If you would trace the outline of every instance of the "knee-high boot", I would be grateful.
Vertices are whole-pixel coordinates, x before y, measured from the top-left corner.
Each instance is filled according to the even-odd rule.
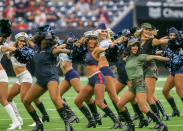
[[[61,118],[64,122],[65,126],[65,131],[73,131],[73,129],[67,118],[67,114],[65,108],[63,107],[59,109],[57,109],[57,111],[59,114]]]
[[[91,104],[87,104],[91,112],[92,113],[94,118],[96,122],[96,124],[101,125],[102,125],[101,118],[101,117],[97,111],[97,108],[95,102]]]
[[[91,116],[89,111],[86,106],[81,106],[83,107],[79,108],[82,113],[84,114],[88,121],[88,125],[84,128],[89,128],[93,127],[96,128],[96,124],[94,118]]]

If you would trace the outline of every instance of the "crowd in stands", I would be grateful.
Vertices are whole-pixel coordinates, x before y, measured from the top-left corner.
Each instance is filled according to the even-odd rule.
[[[31,29],[35,27],[36,26],[40,26],[44,24],[48,23],[52,26],[59,28],[67,27],[68,28],[77,28],[81,29],[85,27],[87,27],[92,28],[97,26],[97,24],[102,22],[106,24],[107,25],[111,23],[114,19],[122,11],[127,7],[129,2],[125,2],[122,0],[77,0],[66,2],[64,2],[60,1],[56,2],[49,0],[3,0],[3,2],[0,2],[0,13],[1,13],[0,17],[10,19],[12,23],[12,27],[13,29],[22,30]]]

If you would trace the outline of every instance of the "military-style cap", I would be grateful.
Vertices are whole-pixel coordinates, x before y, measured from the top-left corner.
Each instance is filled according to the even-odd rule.
[[[152,25],[149,23],[143,23],[141,26],[141,28],[144,28],[153,29]]]
[[[138,44],[139,46],[140,42],[134,39],[132,39],[128,41],[127,47],[132,46],[136,44]]]

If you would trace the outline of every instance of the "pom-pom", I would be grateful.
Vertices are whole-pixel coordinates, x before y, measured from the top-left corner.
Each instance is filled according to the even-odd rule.
[[[106,53],[106,55],[105,55],[108,61],[110,62],[114,62],[118,61],[119,56],[121,55],[125,48],[126,47],[122,44],[118,44],[116,45],[112,46],[114,47],[110,47],[105,51]]]
[[[71,60],[72,58],[72,62],[75,63],[79,63],[83,64],[84,62],[85,57],[87,52],[88,52],[86,44],[82,44],[81,46],[74,46],[71,51],[71,53],[69,53],[69,56]]]
[[[29,62],[30,62],[34,55],[34,53],[33,49],[27,46],[23,46],[25,47],[16,50],[13,54],[14,57],[21,63],[25,64]]]

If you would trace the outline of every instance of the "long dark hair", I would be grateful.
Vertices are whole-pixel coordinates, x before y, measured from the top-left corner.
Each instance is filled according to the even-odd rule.
[[[142,52],[140,44],[136,43],[136,44],[128,46],[127,47],[125,50],[124,55],[126,56],[130,56],[131,47],[137,44],[138,48],[138,50],[136,54],[134,55],[137,56],[141,54],[142,54]]]
[[[50,48],[56,45],[57,43],[56,38],[55,40],[55,36],[54,35],[52,39],[45,39],[45,36],[41,34],[37,35],[36,35],[34,39],[34,43],[38,45],[39,47],[40,48],[41,48],[41,44],[42,40],[45,40],[45,48]]]

